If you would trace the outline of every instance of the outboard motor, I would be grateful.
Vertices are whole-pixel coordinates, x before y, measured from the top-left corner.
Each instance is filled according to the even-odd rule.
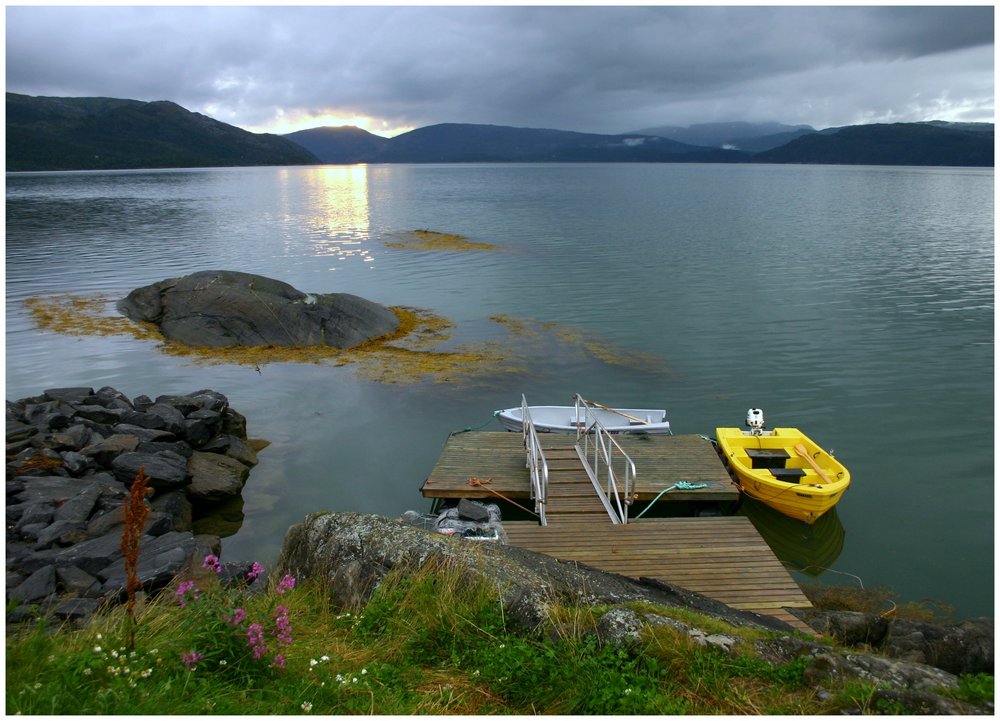
[[[764,413],[762,409],[752,408],[747,411],[746,425],[751,429],[751,435],[761,435],[765,427]]]

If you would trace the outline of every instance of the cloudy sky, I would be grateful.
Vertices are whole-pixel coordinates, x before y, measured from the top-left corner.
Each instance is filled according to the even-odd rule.
[[[738,120],[771,121],[826,127],[861,123],[932,120],[993,121],[994,106],[994,10],[991,4],[970,7],[652,6],[313,6],[285,7],[208,5],[200,6],[6,7],[6,80],[8,92],[54,96],[94,96],[169,101],[251,131],[283,133],[316,126],[350,124],[384,135],[441,122],[465,122],[615,133],[655,126]]]

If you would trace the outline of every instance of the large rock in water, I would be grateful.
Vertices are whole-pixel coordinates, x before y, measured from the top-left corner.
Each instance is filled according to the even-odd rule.
[[[230,271],[201,271],[186,276],[164,280],[135,290],[117,304],[119,311],[132,320],[156,323],[165,337],[191,345],[216,348],[238,346],[312,346],[323,345],[346,349],[396,331],[399,318],[388,308],[351,294],[337,293],[308,295],[283,282],[257,275]]]

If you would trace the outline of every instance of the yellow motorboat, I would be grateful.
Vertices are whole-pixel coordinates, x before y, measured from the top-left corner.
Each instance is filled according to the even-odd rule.
[[[836,505],[850,485],[850,473],[840,462],[799,430],[794,428],[765,429],[761,409],[749,409],[747,420],[748,430],[736,428],[716,428],[716,435],[721,455],[728,465],[737,483],[745,493],[788,516],[811,524]]]

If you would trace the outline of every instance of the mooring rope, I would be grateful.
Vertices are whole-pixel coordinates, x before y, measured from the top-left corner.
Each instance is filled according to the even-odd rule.
[[[530,514],[540,518],[540,515],[528,509],[509,498],[491,488],[487,484],[492,483],[492,477],[484,480],[474,477],[470,477],[467,481],[469,486],[482,488]]]
[[[500,410],[495,410],[489,420],[479,426],[471,427],[467,427],[463,429],[450,432],[448,437],[472,431],[479,430],[490,424],[502,411]]]
[[[636,521],[643,516],[664,494],[674,489],[687,490],[695,490],[707,487],[707,484],[703,483],[693,483],[682,481],[680,481],[672,486],[662,490],[635,518]]]

